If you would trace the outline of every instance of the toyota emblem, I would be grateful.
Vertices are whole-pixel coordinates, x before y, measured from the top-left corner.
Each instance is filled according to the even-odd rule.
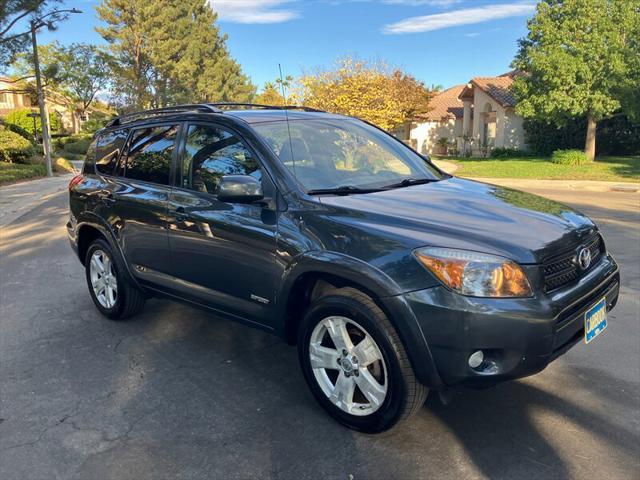
[[[581,249],[578,255],[578,263],[581,269],[584,270],[588,269],[591,263],[592,258],[591,257],[591,253],[590,249],[585,247]]]

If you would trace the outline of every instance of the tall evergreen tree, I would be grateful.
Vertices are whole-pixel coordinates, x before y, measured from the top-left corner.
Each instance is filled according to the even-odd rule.
[[[96,29],[110,45],[114,78],[114,90],[119,102],[132,108],[158,107],[176,103],[203,101],[249,101],[255,92],[255,88],[243,73],[239,65],[230,55],[226,46],[226,36],[222,36],[216,24],[216,15],[205,0],[104,0],[98,8],[98,15],[108,26]]]

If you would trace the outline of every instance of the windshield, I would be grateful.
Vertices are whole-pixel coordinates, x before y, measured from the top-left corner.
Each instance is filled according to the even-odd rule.
[[[403,181],[436,180],[443,178],[441,174],[421,157],[398,141],[375,128],[361,121],[349,119],[290,120],[288,127],[285,121],[257,123],[251,126],[270,144],[273,151],[303,185],[308,191],[337,189],[346,187],[352,190],[383,188],[398,184]]]

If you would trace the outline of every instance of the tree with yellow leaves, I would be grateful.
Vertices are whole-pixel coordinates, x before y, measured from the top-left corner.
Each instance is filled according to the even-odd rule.
[[[422,82],[398,69],[391,69],[386,64],[378,62],[369,62],[345,57],[338,60],[333,69],[319,70],[313,74],[305,74],[299,79],[300,89],[299,94],[303,105],[328,111],[361,118],[387,130],[393,129],[412,119],[417,114],[426,112],[432,95]]]

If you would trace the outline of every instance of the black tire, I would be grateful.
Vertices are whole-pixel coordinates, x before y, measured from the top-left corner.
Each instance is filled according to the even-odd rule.
[[[354,288],[345,288],[313,301],[307,311],[300,327],[298,341],[299,358],[305,379],[317,400],[326,411],[341,423],[355,430],[368,433],[379,433],[390,429],[408,418],[423,406],[429,390],[417,380],[403,345],[395,329],[385,314],[369,296]],[[342,316],[354,321],[366,331],[376,343],[386,365],[386,395],[381,405],[370,414],[353,415],[335,405],[323,390],[314,374],[309,353],[312,334],[317,325],[324,319],[333,316]],[[337,376],[343,373],[338,370]]]
[[[138,313],[143,309],[145,300],[144,294],[134,285],[131,282],[125,273],[125,268],[119,255],[114,255],[110,245],[103,239],[99,238],[92,242],[89,247],[85,259],[85,271],[88,288],[92,299],[98,310],[106,317],[113,320],[124,320]],[[114,305],[109,308],[103,305],[97,297],[92,286],[90,267],[90,262],[93,255],[96,251],[100,251],[107,255],[112,264],[113,272],[117,285],[117,294]]]

